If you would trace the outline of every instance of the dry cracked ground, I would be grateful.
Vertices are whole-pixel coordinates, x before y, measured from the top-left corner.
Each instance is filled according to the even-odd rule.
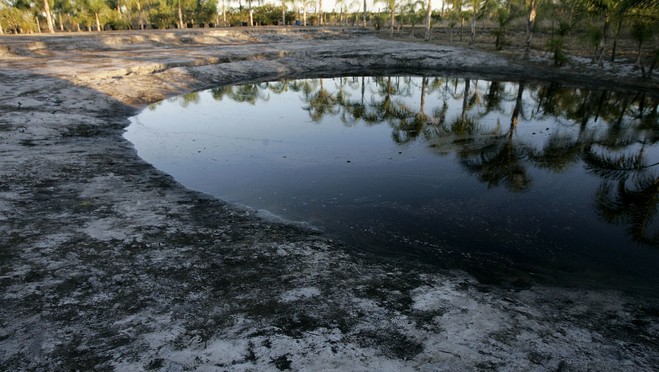
[[[131,117],[147,104],[181,93],[224,84],[294,77],[416,72],[521,78],[559,78],[581,84],[631,86],[657,91],[656,83],[625,77],[614,69],[593,71],[591,67],[559,69],[523,65],[489,54],[437,44],[391,41],[361,30],[293,29],[134,32],[75,35],[0,36],[0,370],[492,370],[615,370],[652,371],[659,365],[659,303],[610,290],[537,286],[517,288],[481,284],[467,274],[369,256],[326,237],[313,229],[261,220],[251,212],[185,188],[138,157],[132,145],[121,136]]]

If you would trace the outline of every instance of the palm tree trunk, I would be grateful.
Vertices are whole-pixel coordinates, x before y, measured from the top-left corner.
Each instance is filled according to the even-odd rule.
[[[607,42],[608,37],[607,37],[609,26],[610,21],[608,11],[604,15],[604,20],[603,31],[602,36],[600,40],[596,56],[596,61],[599,66],[603,66],[604,52]]]
[[[525,82],[520,82],[518,86],[518,90],[515,105],[512,114],[511,119],[510,132],[511,136],[513,131],[517,125],[520,112],[522,108],[522,100],[523,94],[525,87]]]
[[[656,66],[658,61],[659,53],[657,53],[655,52],[651,63],[648,69],[647,74],[648,79],[652,79],[653,72]]]
[[[608,91],[602,91],[600,94],[599,100],[595,114],[595,116],[594,121],[597,122],[601,114],[602,109],[608,95]]]
[[[466,113],[468,106],[469,90],[471,81],[469,80],[471,79],[465,79],[465,83],[464,81],[465,86],[463,94],[464,94],[463,98],[461,114],[460,116],[461,122],[465,122],[464,121],[466,117]],[[456,79],[456,83],[457,85],[457,81]]]
[[[579,112],[582,113],[581,121],[580,126],[580,133],[586,132],[585,131],[588,122],[592,115],[592,91],[587,93],[580,105]]]
[[[99,32],[101,31],[101,29],[99,17],[97,12],[93,13],[95,14],[95,19],[98,33]]]
[[[617,48],[617,43],[621,28],[623,19],[622,15],[619,15],[619,17],[618,21],[616,25],[616,31],[614,37],[612,48],[611,58],[610,61],[613,62],[615,61],[616,50]]]
[[[624,117],[627,112],[629,105],[629,99],[627,95],[626,95],[621,105],[619,106],[621,107],[620,114],[618,117],[615,125],[618,126],[622,124]]]
[[[53,24],[53,21],[48,0],[44,0],[44,11],[46,15],[47,21],[48,29],[50,33],[54,33],[55,32]]]
[[[323,26],[324,22],[323,17],[323,10],[322,8],[323,4],[322,0],[319,0],[319,26]]]
[[[462,41],[463,37],[464,19],[463,15],[462,17],[462,12],[459,13],[460,21],[460,28],[459,37],[459,41]]]
[[[422,115],[425,111],[425,97],[427,82],[428,78],[426,77],[422,77],[421,93],[420,104],[420,111],[419,111]]]
[[[472,44],[475,42],[476,32],[476,25],[477,13],[475,5],[472,14],[471,30],[470,39],[470,44]]]
[[[432,18],[431,1],[433,0],[428,0],[426,18],[426,24],[425,41],[429,41],[431,37],[431,16]]]
[[[390,35],[393,39],[394,33],[394,25],[395,17],[393,0],[389,0],[391,4],[390,15]]]
[[[361,104],[363,107],[365,100],[365,77],[362,76],[361,83]]]
[[[539,0],[528,0],[529,11],[528,13],[526,25],[526,38],[525,43],[524,58],[528,59],[530,55],[531,44],[533,36],[533,30],[535,22],[537,15],[537,8]]]
[[[184,27],[182,13],[181,2],[182,1],[178,0],[178,15],[179,29],[183,29]]]
[[[144,21],[142,11],[140,2],[138,1],[136,4],[138,12],[138,20],[140,29],[143,30],[145,29]]]
[[[363,3],[363,27],[366,27],[367,25],[367,4],[366,0],[364,0]]]

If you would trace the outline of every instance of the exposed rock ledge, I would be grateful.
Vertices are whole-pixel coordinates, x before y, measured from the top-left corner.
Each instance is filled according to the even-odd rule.
[[[392,72],[460,73],[528,78],[560,77],[564,80],[599,85],[634,85],[644,89],[656,89],[656,85],[613,74],[604,77],[561,70],[526,67],[489,54],[440,45],[382,40],[364,32],[321,29],[297,30],[262,29],[258,31],[221,30],[140,32],[74,35],[0,37],[0,303],[0,369],[235,370],[292,369],[319,370],[457,370],[470,369],[543,370],[653,370],[659,363],[659,304],[610,291],[537,287],[515,290],[482,285],[461,272],[445,272],[359,255],[310,230],[260,220],[249,212],[186,189],[138,158],[131,144],[120,137],[131,115],[148,103],[180,93],[226,83],[305,76]]]

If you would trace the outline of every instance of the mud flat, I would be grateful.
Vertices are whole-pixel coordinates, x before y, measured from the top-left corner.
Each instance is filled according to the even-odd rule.
[[[361,30],[320,29],[268,29],[240,30],[158,31],[72,35],[0,37],[0,370],[34,369],[123,370],[262,370],[266,369],[343,370],[653,370],[659,363],[659,306],[658,301],[609,290],[587,288],[513,287],[482,285],[466,274],[362,255],[310,228],[261,219],[255,213],[187,189],[142,160],[121,134],[132,116],[146,105],[173,95],[223,84],[293,77],[402,72],[454,73],[515,78],[560,78],[564,81],[597,86],[627,86],[656,92],[655,82],[634,79],[626,66],[600,71],[585,65],[563,69],[523,65],[489,54],[443,45],[384,40]]]

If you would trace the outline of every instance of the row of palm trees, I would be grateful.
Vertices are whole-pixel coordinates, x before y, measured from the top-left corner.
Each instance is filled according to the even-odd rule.
[[[490,187],[503,187],[513,192],[522,192],[532,189],[533,182],[529,167],[560,173],[580,165],[589,173],[602,179],[595,197],[595,205],[602,219],[627,226],[631,237],[639,243],[659,246],[659,231],[653,223],[659,199],[659,159],[650,159],[649,150],[659,143],[658,98],[642,92],[618,92],[565,87],[558,83],[541,84],[430,77],[417,78],[386,76],[286,81],[219,87],[211,91],[213,98],[219,101],[226,99],[251,104],[268,100],[272,93],[297,92],[312,122],[323,123],[326,118],[336,118],[346,126],[390,125],[392,141],[401,145],[422,141],[432,151],[441,156],[454,154],[463,169]],[[543,126],[551,135],[539,142],[537,137],[520,135],[520,129],[526,125]],[[198,101],[198,93],[190,93],[181,100],[183,105]]]
[[[594,60],[602,65],[607,49],[614,60],[620,35],[630,37],[638,44],[637,63],[641,67],[641,58],[645,44],[652,44],[646,51],[651,68],[655,66],[659,49],[655,33],[659,26],[659,0],[433,0],[379,0],[369,9],[365,0],[333,0],[333,12],[322,11],[330,0],[191,0],[0,0],[0,33],[47,32],[110,29],[183,27],[272,24],[286,25],[298,20],[300,24],[388,27],[392,37],[405,26],[425,25],[425,39],[431,39],[434,29],[448,30],[450,40],[466,37],[468,27],[468,42],[473,43],[481,33],[492,34],[497,49],[503,48],[509,43],[511,29],[522,26],[526,35],[523,45],[527,58],[532,47],[535,33],[548,31],[552,38],[545,47],[554,53],[557,65],[564,62],[565,38],[572,33],[592,44]],[[539,27],[539,22],[545,25],[552,23],[549,31]]]
[[[0,35],[4,32],[12,33],[53,32],[92,30],[101,31],[111,29],[144,29],[150,27],[164,28],[172,26],[179,28],[194,26],[195,22],[208,23],[217,21],[217,0],[0,0]]]

